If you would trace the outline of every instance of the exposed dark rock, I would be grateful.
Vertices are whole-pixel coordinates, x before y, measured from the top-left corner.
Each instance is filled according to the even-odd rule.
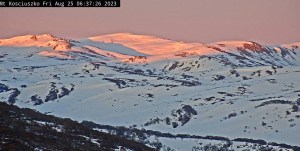
[[[137,60],[145,60],[148,58],[145,56],[135,56],[131,58],[128,58],[127,61],[130,62],[135,62]]]
[[[188,56],[195,55],[194,53],[184,52],[180,52],[173,55],[177,56],[186,57]]]
[[[268,50],[261,45],[255,42],[251,42],[251,44],[245,43],[244,42],[243,47],[238,47],[238,50],[242,51],[242,52],[246,50],[250,50],[255,52],[258,53],[267,52]]]

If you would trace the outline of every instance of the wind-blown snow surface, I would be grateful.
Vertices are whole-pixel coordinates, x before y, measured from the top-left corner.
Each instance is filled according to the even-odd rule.
[[[176,42],[151,36],[137,35],[125,33],[88,38],[80,40],[65,40],[49,35],[36,36],[32,35],[0,40],[0,100],[24,107],[29,107],[47,113],[63,117],[69,117],[76,120],[89,120],[97,123],[120,126],[133,126],[175,134],[208,135],[223,136],[231,139],[240,138],[262,139],[267,141],[300,146],[300,138],[299,134],[300,126],[300,78],[300,44],[296,43],[279,46],[266,46],[253,42],[242,41],[220,42],[208,44]]]

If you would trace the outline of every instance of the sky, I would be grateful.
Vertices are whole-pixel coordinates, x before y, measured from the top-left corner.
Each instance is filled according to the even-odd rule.
[[[151,35],[168,39],[179,41],[209,43],[220,41],[237,40],[249,40],[259,42],[266,44],[281,44],[295,42],[300,42],[300,0],[121,0],[121,8],[0,8],[0,38],[7,38],[19,35],[49,33],[59,37],[76,39],[115,33],[126,32],[137,34]]]

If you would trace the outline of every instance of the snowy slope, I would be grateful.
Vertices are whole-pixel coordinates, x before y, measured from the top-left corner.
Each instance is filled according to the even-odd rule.
[[[0,39],[0,45],[3,46],[8,46],[27,47],[34,46],[39,47],[50,47],[54,49],[52,50],[66,50],[70,49],[70,43],[67,41],[63,39],[54,37],[53,35],[48,34],[45,34],[41,35],[28,35],[15,37],[8,39]]]
[[[208,44],[177,42],[151,36],[122,33],[75,40],[66,40],[47,35],[36,36],[32,35],[0,40],[0,100],[21,106],[35,109],[39,111],[58,116],[71,118],[78,121],[89,120],[98,123],[117,126],[133,126],[140,129],[144,128],[173,134],[208,135],[227,137],[231,139],[240,138],[262,139],[266,141],[300,146],[299,136],[300,102],[300,54],[299,43],[288,44],[279,46],[267,46],[253,42],[241,41],[231,41]],[[166,144],[175,144],[165,139]]]

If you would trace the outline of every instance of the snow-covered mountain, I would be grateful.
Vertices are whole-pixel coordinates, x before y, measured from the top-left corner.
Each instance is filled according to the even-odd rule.
[[[300,138],[298,134],[300,127],[300,78],[300,43],[296,43],[274,46],[268,46],[248,41],[227,41],[208,44],[179,42],[146,35],[136,35],[128,33],[121,33],[74,40],[69,40],[58,38],[48,34],[42,35],[29,35],[0,40],[0,100],[22,107],[28,107],[45,113],[80,121],[86,120],[101,124],[116,126],[134,127],[138,129],[145,129],[173,134],[182,134],[202,136],[221,136],[233,140],[238,138],[259,139],[269,142],[282,143],[294,146],[300,146]],[[191,150],[208,143],[215,144],[220,142],[215,140],[207,141],[200,139],[170,139],[162,137],[155,137],[165,145],[177,150]],[[240,150],[236,144],[233,149]]]

